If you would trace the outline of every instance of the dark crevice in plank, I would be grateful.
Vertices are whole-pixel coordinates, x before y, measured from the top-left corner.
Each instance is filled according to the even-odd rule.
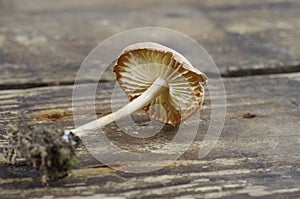
[[[276,74],[293,73],[300,72],[300,65],[296,64],[298,65],[281,66],[273,67],[266,67],[268,68],[260,67],[252,67],[242,68],[233,66],[227,68],[227,72],[222,74],[222,77],[230,78],[231,77],[244,77],[248,76],[265,75]]]
[[[263,75],[280,74],[291,73],[295,73],[300,72],[300,65],[292,65],[288,66],[283,66],[266,68],[262,67],[249,67],[242,69],[239,67],[232,66],[227,68],[227,70],[225,73],[221,73],[221,77],[227,78],[242,77],[252,76]],[[70,86],[74,85],[74,81],[65,81],[63,82],[56,82],[42,83],[36,82],[38,83],[10,84],[0,85],[0,90],[8,90],[29,89],[42,87],[63,86]],[[83,80],[85,81],[76,82],[80,84],[85,84],[94,83],[94,81],[90,80]],[[220,77],[216,74],[210,73],[205,73],[211,78],[217,78]],[[99,83],[102,82],[109,82],[109,80],[100,80]]]
[[[73,82],[60,82],[58,83],[33,83],[17,84],[12,84],[0,85],[0,90],[11,90],[24,89],[28,89],[42,87],[58,86],[63,85],[72,85],[75,83]]]
[[[56,82],[42,83],[36,82],[38,83],[33,83],[15,84],[9,84],[1,85],[0,83],[0,90],[11,90],[26,89],[30,89],[44,87],[61,86],[70,86],[74,85],[74,81],[65,81],[63,82]],[[90,80],[83,80],[85,81],[76,82],[80,84],[85,84],[94,83],[94,81]],[[98,82],[109,82],[106,80],[101,80]]]
[[[206,8],[207,11],[220,11],[225,12],[239,10],[247,11],[250,10],[269,9],[297,9],[299,8],[299,4],[295,2],[267,2],[269,3],[264,2],[260,2],[258,3],[248,4],[230,5],[219,5]]]

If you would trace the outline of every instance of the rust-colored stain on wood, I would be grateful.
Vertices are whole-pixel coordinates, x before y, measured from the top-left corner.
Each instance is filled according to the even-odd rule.
[[[35,119],[46,121],[69,121],[72,117],[72,112],[68,110],[51,109],[49,110],[42,110],[35,113],[29,116],[30,118]]]
[[[243,116],[242,117],[246,119],[249,119],[257,117],[256,116],[256,114],[250,112],[243,114]]]

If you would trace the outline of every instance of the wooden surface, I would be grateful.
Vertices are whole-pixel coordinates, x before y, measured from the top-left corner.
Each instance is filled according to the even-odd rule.
[[[299,71],[299,57],[300,49],[299,36],[300,32],[299,17],[300,2],[296,0],[287,2],[283,0],[265,1],[258,0],[246,2],[242,0],[192,1],[183,2],[179,0],[163,3],[158,0],[143,2],[136,0],[125,3],[115,0],[109,2],[92,0],[87,2],[78,0],[53,3],[49,1],[42,3],[35,0],[30,0],[25,4],[20,0],[1,0],[0,7],[0,55],[1,59],[0,88],[30,87],[63,84],[71,84],[73,80],[81,62],[94,47],[101,41],[118,32],[132,28],[152,26],[171,28],[186,34],[201,43],[210,54],[219,67],[224,76],[240,76],[249,74],[266,73],[278,73],[288,71]],[[91,75],[86,77],[87,82],[98,78]],[[109,80],[113,80],[113,75],[105,77]]]
[[[2,151],[6,141],[0,139],[0,198],[66,198],[70,197],[113,198],[300,198],[300,192],[300,69],[299,65],[300,41],[299,1],[267,0],[244,1],[240,0],[194,1],[142,1],[134,0],[127,3],[116,1],[64,1],[60,2],[29,0],[25,4],[20,0],[0,0],[0,115],[1,133],[4,133],[7,123],[16,121],[20,116],[39,125],[51,124],[64,128],[73,128],[72,106],[71,102],[74,77],[81,62],[91,49],[101,41],[111,35],[130,28],[145,26],[158,26],[176,29],[191,36],[204,46],[216,62],[223,76],[227,95],[227,113],[224,128],[217,144],[205,158],[198,159],[199,146],[209,125],[211,109],[209,92],[205,98],[205,103],[200,115],[200,128],[192,145],[182,156],[167,167],[154,172],[137,174],[122,172],[103,165],[95,159],[82,146],[75,151],[82,164],[81,168],[74,170],[69,176],[46,187],[40,183],[38,173],[26,165],[13,166],[4,163]],[[122,132],[114,123],[105,128],[106,135],[121,148],[131,151],[145,151],[165,146],[174,135],[174,129],[168,127],[158,134],[146,140],[134,139]],[[99,116],[106,115],[111,111],[110,98],[115,84],[112,72],[108,71],[97,92],[96,111]],[[147,123],[147,118],[141,111],[133,116],[137,123]],[[89,90],[94,77],[85,79],[81,86]],[[164,160],[153,162],[149,161],[149,166],[164,165]],[[214,74],[209,74],[211,87],[215,84]],[[126,100],[120,100],[115,106],[121,106]],[[102,151],[108,150],[100,145]],[[132,165],[140,165],[137,161]],[[92,107],[82,107],[87,110]]]

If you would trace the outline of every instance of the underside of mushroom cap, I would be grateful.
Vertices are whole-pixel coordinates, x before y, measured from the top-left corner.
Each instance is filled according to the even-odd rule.
[[[178,125],[183,121],[189,118],[203,103],[204,90],[200,83],[201,82],[206,82],[207,78],[203,73],[193,67],[189,61],[181,54],[174,50],[159,44],[150,42],[144,42],[131,45],[124,49],[117,61],[114,67],[114,71],[116,74],[116,79],[121,87],[127,95],[130,101],[138,97],[149,88],[158,77],[166,81],[167,87],[164,91],[143,108],[144,110],[154,119],[173,125]]]

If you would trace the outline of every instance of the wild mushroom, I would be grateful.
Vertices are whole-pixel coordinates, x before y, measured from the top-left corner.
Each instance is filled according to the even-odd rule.
[[[194,68],[190,62],[182,55],[176,51],[160,44],[149,42],[132,44],[125,48],[118,58],[113,70],[116,75],[116,79],[121,87],[125,92],[131,102],[117,111],[91,122],[70,131],[79,136],[83,135],[88,131],[95,131],[114,121],[118,120],[140,109],[144,109],[149,116],[162,122],[172,125],[178,125],[183,121],[189,118],[203,103],[204,89],[200,83],[208,81],[206,75]],[[160,106],[152,106],[158,104]]]
[[[35,168],[43,172],[43,181],[46,182],[65,176],[72,165],[77,162],[73,160],[74,152],[74,148],[78,143],[77,136],[81,137],[90,131],[95,131],[110,123],[128,115],[142,108],[152,117],[158,120],[171,125],[178,125],[183,121],[189,118],[203,104],[204,90],[200,83],[206,82],[207,78],[203,73],[194,68],[190,62],[182,55],[174,50],[156,43],[145,42],[131,45],[124,49],[113,68],[116,75],[116,79],[121,87],[125,92],[131,102],[117,111],[101,118],[81,126],[75,129],[63,131],[55,128],[40,128],[28,126],[14,127],[9,128],[7,138],[9,142],[5,149],[5,156],[8,162],[15,163],[17,157],[24,157]]]

